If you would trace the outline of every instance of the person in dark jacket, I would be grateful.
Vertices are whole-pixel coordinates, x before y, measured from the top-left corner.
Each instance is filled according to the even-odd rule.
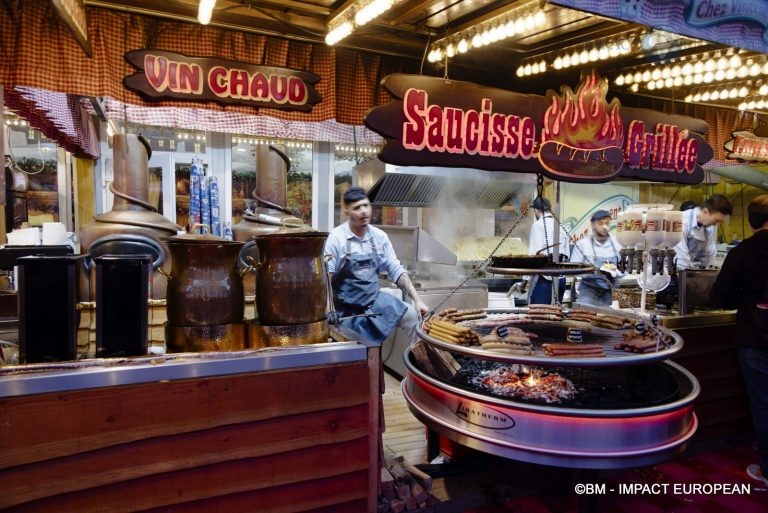
[[[748,220],[754,234],[729,251],[710,293],[710,301],[713,306],[723,308],[737,308],[737,323],[735,333],[740,365],[747,390],[757,439],[760,462],[747,467],[748,476],[768,486],[768,296],[768,200],[768,195],[762,195],[755,198],[748,206]]]

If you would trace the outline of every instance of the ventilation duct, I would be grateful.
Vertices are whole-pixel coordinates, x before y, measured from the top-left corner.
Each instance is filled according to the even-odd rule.
[[[459,205],[472,208],[498,209],[511,199],[521,184],[535,184],[535,174],[489,171],[466,168],[452,168],[405,166],[397,166],[383,163],[377,159],[355,166],[353,173],[353,183],[366,189],[373,205],[408,207],[422,207]]]
[[[761,166],[757,167],[745,165],[736,165],[710,169],[708,171],[717,175],[766,190],[768,190],[768,166]]]

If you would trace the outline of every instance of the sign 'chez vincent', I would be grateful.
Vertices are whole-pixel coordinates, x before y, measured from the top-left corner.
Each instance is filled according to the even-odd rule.
[[[685,116],[668,115],[655,111],[622,107],[616,97],[609,103],[606,99],[608,83],[594,72],[584,75],[576,92],[563,85],[560,94],[548,90],[547,96],[529,95],[434,77],[396,74],[385,77],[381,84],[399,100],[371,110],[366,116],[364,124],[387,139],[378,157],[385,162],[399,165],[465,167],[497,171],[541,173],[553,179],[574,182],[605,182],[618,176],[653,181],[695,184],[703,180],[704,173],[701,165],[712,158],[713,152],[702,136],[708,131],[706,122]]]
[[[194,57],[161,50],[136,50],[125,54],[126,60],[141,71],[124,78],[124,85],[128,88],[150,98],[170,98],[195,101],[213,101],[221,103],[287,110],[311,111],[313,106],[321,101],[321,97],[314,87],[321,77],[312,73],[285,68],[257,65],[230,60],[210,57]]]
[[[745,131],[737,131],[732,133],[733,139],[725,142],[724,147],[727,152],[726,157],[730,159],[735,159],[750,162],[768,162],[768,138],[758,136],[751,132]]]

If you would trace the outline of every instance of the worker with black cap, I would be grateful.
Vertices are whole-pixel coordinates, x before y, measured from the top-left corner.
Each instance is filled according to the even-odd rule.
[[[591,217],[591,233],[575,245],[572,251],[570,261],[593,264],[599,271],[593,274],[582,276],[577,292],[577,301],[582,304],[598,306],[610,305],[612,301],[611,285],[619,273],[617,265],[619,261],[621,247],[617,240],[610,232],[611,214],[605,210],[597,210]]]

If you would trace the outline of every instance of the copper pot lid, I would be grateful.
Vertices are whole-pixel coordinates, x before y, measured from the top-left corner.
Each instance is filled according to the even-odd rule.
[[[308,230],[298,231],[294,228],[282,228],[267,234],[261,235],[257,238],[295,238],[297,237],[302,238],[311,237],[309,238],[318,237],[327,238],[329,234],[328,232],[322,232],[309,229]]]
[[[169,220],[159,213],[146,210],[113,210],[94,217],[96,222],[120,224],[145,227],[173,233],[177,233],[181,227]]]
[[[209,234],[187,233],[182,233],[164,239],[169,244],[216,244],[243,245],[245,242],[237,241],[231,241],[224,238]]]

